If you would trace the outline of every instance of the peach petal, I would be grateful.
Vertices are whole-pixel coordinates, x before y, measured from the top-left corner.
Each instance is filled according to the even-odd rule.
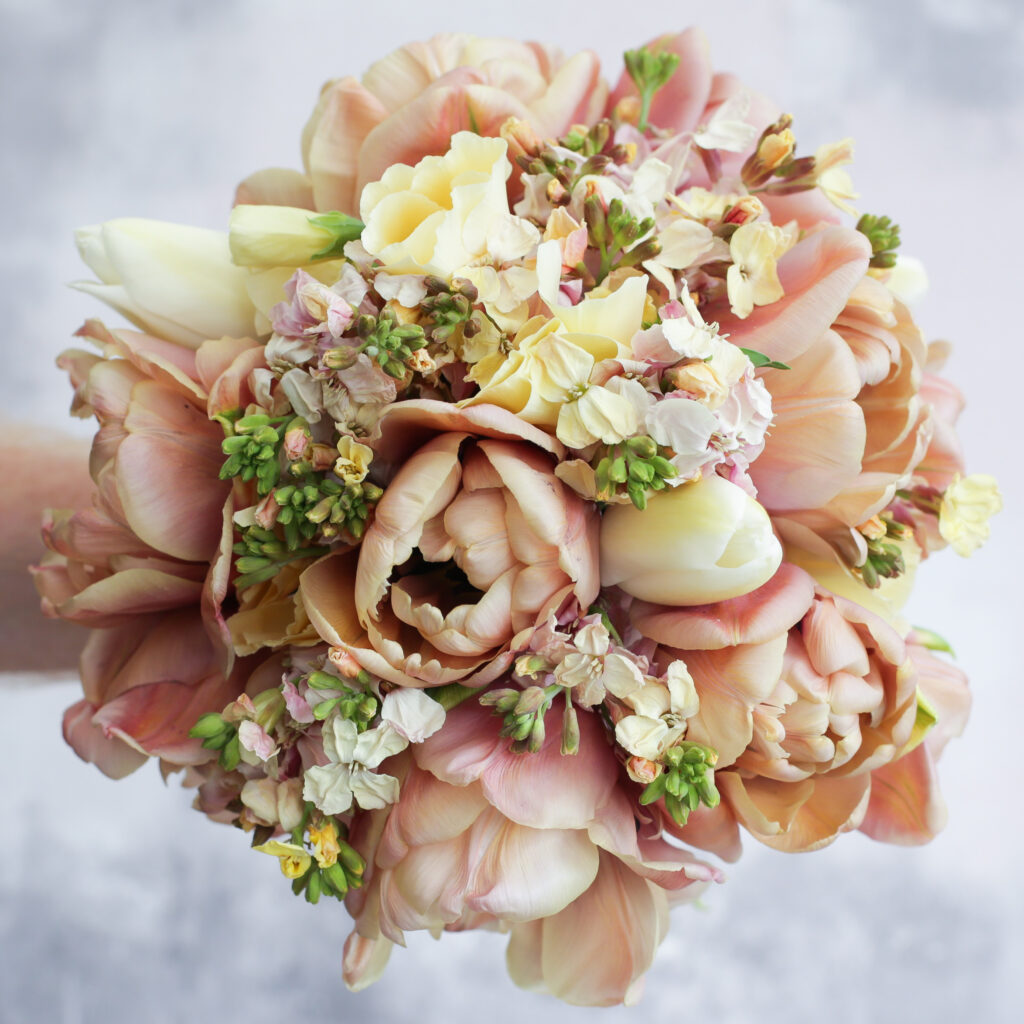
[[[789,363],[816,341],[830,326],[843,309],[852,290],[864,275],[870,255],[870,245],[862,234],[846,227],[828,227],[802,240],[781,258],[778,264],[779,279],[785,294],[779,301],[756,309],[747,319],[739,321],[727,316],[730,342],[762,352],[774,359]]]
[[[925,744],[921,744],[908,754],[872,772],[870,799],[866,815],[858,828],[875,840],[902,845],[920,845],[928,842],[944,828],[947,818],[946,808],[940,793],[932,754]]]
[[[836,672],[851,672],[858,676],[865,676],[869,670],[868,656],[863,643],[854,627],[840,612],[834,603],[827,601],[814,602],[803,622],[803,639],[811,663],[821,675],[828,676]]]
[[[563,134],[574,123],[590,124],[599,118],[607,97],[607,87],[600,77],[600,61],[594,53],[585,51],[574,55],[562,65],[551,79],[543,98],[530,104],[530,114],[528,118],[540,135],[547,137],[556,137]]]
[[[357,216],[359,194],[362,184],[357,185],[357,162],[361,146],[373,129],[388,117],[388,112],[377,98],[352,77],[346,77],[327,86],[305,134],[306,163],[311,182],[315,210],[336,210]]]
[[[855,401],[860,385],[856,366],[848,348],[833,331],[823,334],[814,345],[792,361],[790,370],[764,370],[764,382],[772,393],[775,420],[764,450],[751,469],[751,477],[758,491],[758,500],[771,511],[822,507],[859,477],[866,440],[864,413]]]
[[[215,443],[197,451],[197,446],[183,441],[180,437],[141,433],[131,435],[122,442],[116,457],[116,475],[119,494],[129,525],[142,540],[159,550],[186,561],[209,561],[216,552],[221,535],[223,505],[231,486],[217,479],[222,459]]]
[[[121,779],[132,773],[148,759],[146,755],[136,750],[117,737],[107,735],[104,730],[92,721],[97,707],[84,700],[78,702],[67,709],[63,718],[63,738],[82,760],[95,764],[103,774],[113,779]]]
[[[353,931],[348,937],[344,946],[342,963],[344,984],[350,991],[358,992],[379,980],[387,964],[393,945],[387,938],[368,939]]]
[[[222,653],[221,668],[226,674],[232,670],[235,656],[230,633],[223,612],[223,605],[227,596],[234,556],[233,549],[234,536],[233,501],[229,496],[222,511],[221,533],[220,542],[204,581],[200,603],[203,622],[210,640]]]
[[[444,528],[457,546],[454,559],[476,589],[485,590],[517,563],[509,544],[504,526],[505,500],[501,492],[493,489],[470,491],[464,489],[443,513]]]
[[[369,131],[358,151],[358,174],[355,187],[361,191],[368,183],[378,180],[389,166],[398,163],[414,165],[425,155],[445,153],[449,148],[452,136],[460,131],[476,131],[485,136],[497,136],[503,122],[510,117],[529,120],[530,112],[520,101],[501,90],[479,83],[480,73],[474,69],[458,68],[448,73],[433,86],[399,109]]]
[[[669,923],[664,893],[607,853],[601,853],[598,877],[588,890],[559,913],[536,923],[513,927],[506,960],[512,980],[525,988],[542,989],[572,1005],[607,1006],[636,1000],[640,979],[649,968]]]
[[[137,750],[179,765],[200,764],[212,759],[210,752],[202,748],[199,741],[188,737],[188,732],[203,713],[220,710],[239,693],[238,687],[218,674],[192,686],[179,682],[160,682],[133,688],[107,704],[96,713],[93,720],[110,735],[120,738]]]
[[[814,580],[803,571],[785,561],[769,582],[745,596],[707,605],[684,608],[674,608],[638,601],[630,607],[630,621],[646,637],[660,644],[686,650],[716,650],[746,644],[760,644],[786,632],[801,619],[814,598]]]
[[[917,672],[918,685],[923,695],[939,716],[937,723],[927,735],[925,741],[930,752],[937,760],[949,739],[961,734],[966,725],[971,705],[971,697],[968,687],[966,675],[956,666],[915,644],[909,644],[908,651]]]
[[[86,507],[71,515],[45,510],[42,531],[44,541],[49,548],[69,558],[98,565],[107,562],[111,556],[124,554],[144,557],[156,553],[123,524],[110,517],[103,508]]]
[[[57,613],[62,617],[97,628],[109,628],[137,620],[136,615],[165,610],[191,604],[198,600],[202,589],[201,583],[156,570],[140,569],[128,569],[92,583],[70,597],[57,607]]]
[[[234,205],[276,205],[315,210],[313,194],[312,183],[308,176],[292,169],[273,167],[255,172],[247,177],[238,185],[234,199]]]
[[[547,917],[560,911],[585,891],[596,878],[599,862],[598,850],[590,841],[585,831],[553,828],[528,828],[507,819],[492,808],[481,815],[471,828],[467,854],[472,867],[465,902],[469,908],[491,914],[511,923]]]
[[[783,634],[761,644],[742,646],[716,651],[670,651],[671,657],[681,657],[685,662],[695,682],[700,704],[697,714],[688,720],[687,738],[711,747],[718,752],[718,766],[723,768],[733,763],[742,753],[753,736],[753,709],[770,695],[780,678],[787,637]]]
[[[377,865],[384,869],[396,866],[412,848],[431,845],[453,839],[469,829],[478,816],[489,807],[478,785],[453,786],[439,780],[428,771],[411,771],[402,785],[402,797],[388,816],[375,859]]]
[[[101,360],[92,366],[88,374],[84,393],[93,412],[101,425],[111,421],[123,421],[129,409],[132,391],[135,385],[147,378],[142,372],[124,360]]]
[[[412,749],[417,765],[443,782],[462,787],[478,780],[501,748],[508,745],[508,740],[499,736],[499,727],[496,720],[472,698],[448,712],[443,728]]]
[[[199,385],[193,350],[162,338],[127,329],[110,330],[98,319],[90,319],[76,332],[76,336],[89,338],[102,347],[106,358],[110,359],[119,356],[127,360],[147,377],[161,384],[189,394],[199,401],[203,399],[203,391]]]
[[[485,404],[459,408],[449,403],[427,399],[415,399],[395,403],[385,410],[378,425],[379,437],[372,442],[375,453],[375,465],[393,470],[437,433],[462,432],[473,436],[527,441],[559,457],[565,452],[558,441],[540,429],[524,422],[514,414],[500,407]]]
[[[527,757],[513,754],[503,742],[493,754],[481,777],[481,783],[488,800],[508,817],[521,824],[540,829],[583,828],[592,821],[611,796],[618,776],[617,765],[602,728],[593,713],[579,712],[580,748],[576,756],[563,756],[560,751],[561,709],[549,711],[545,719],[546,737],[541,750]],[[497,720],[489,716],[488,727],[497,730]],[[536,793],[545,791],[545,799],[537,802]]]
[[[205,635],[201,620],[191,609],[168,613],[157,613],[145,618],[134,617],[131,623],[116,628],[92,630],[82,654],[79,666],[85,698],[97,705],[108,702],[129,690],[150,683],[170,680],[193,682],[212,673],[216,665],[215,653]]]
[[[449,505],[457,492],[461,475],[459,464],[459,450],[465,435],[445,434],[429,442],[404,465],[377,505],[374,519],[361,544],[355,587],[355,602],[365,626],[367,617],[378,617],[377,609],[386,592],[391,571],[408,560],[416,546],[425,524]]]
[[[735,773],[728,772],[715,776],[719,789],[729,801],[740,822],[761,842],[775,849],[790,852],[810,851],[831,844],[841,833],[857,828],[866,814],[871,789],[870,776],[866,774],[845,777],[825,776],[796,783],[783,783],[761,778],[743,780]]]

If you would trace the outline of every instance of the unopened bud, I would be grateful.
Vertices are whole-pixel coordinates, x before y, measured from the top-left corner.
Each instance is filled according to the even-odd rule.
[[[328,660],[343,678],[351,679],[358,678],[363,671],[361,667],[354,657],[342,648],[338,647],[331,647],[328,653]]]
[[[655,781],[663,773],[663,767],[658,763],[639,756],[633,756],[627,761],[626,766],[627,773],[632,780],[646,786]]]
[[[543,688],[536,686],[531,686],[523,690],[516,704],[515,711],[517,715],[530,715],[536,713],[544,704],[546,700],[546,694]]]
[[[563,716],[561,746],[561,755],[574,755],[579,751],[580,733],[577,713],[575,708],[571,703],[567,703]]]

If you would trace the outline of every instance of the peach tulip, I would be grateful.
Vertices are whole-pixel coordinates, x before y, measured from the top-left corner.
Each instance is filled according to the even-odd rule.
[[[534,628],[569,601],[585,610],[598,594],[597,511],[555,478],[552,457],[533,444],[496,437],[477,437],[463,430],[438,434],[407,459],[387,487],[358,551],[332,554],[306,571],[301,580],[302,599],[310,619],[324,640],[349,652],[364,668],[387,680],[409,686],[434,686],[456,681],[479,686],[494,679],[509,667],[515,650],[522,649]],[[442,403],[421,402],[415,412],[428,421],[441,405],[439,425],[461,421],[467,428],[495,413],[493,421],[515,430],[516,418],[500,410],[453,410]],[[381,447],[389,455],[396,443],[394,424],[384,419]],[[393,408],[401,419],[401,404]]]

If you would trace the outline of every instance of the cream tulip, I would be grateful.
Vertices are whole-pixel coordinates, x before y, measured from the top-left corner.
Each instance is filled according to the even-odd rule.
[[[650,495],[645,511],[630,505],[611,506],[604,514],[601,531],[601,585],[617,585],[633,597],[673,606],[699,605],[741,596],[761,586],[772,577],[782,561],[782,550],[764,508],[739,487],[718,476],[710,475],[679,487]]]
[[[317,214],[305,209],[284,206],[243,204],[233,207],[229,224],[229,242],[232,260],[238,266],[263,268],[270,267],[300,267],[331,254],[341,255],[340,247],[346,242],[358,238],[363,228],[362,222],[339,213]]]
[[[75,235],[81,257],[100,280],[75,282],[72,286],[107,303],[139,328],[191,349],[197,349],[205,340],[226,337],[243,338],[254,334],[254,308],[247,291],[248,272],[232,263],[227,235],[217,231],[145,219],[122,218],[78,230]]]

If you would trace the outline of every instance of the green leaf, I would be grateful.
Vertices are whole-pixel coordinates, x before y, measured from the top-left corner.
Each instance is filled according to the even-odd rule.
[[[788,370],[790,366],[784,363],[772,360],[764,354],[756,350],[744,348],[740,349],[750,360],[755,368],[768,368]]]

